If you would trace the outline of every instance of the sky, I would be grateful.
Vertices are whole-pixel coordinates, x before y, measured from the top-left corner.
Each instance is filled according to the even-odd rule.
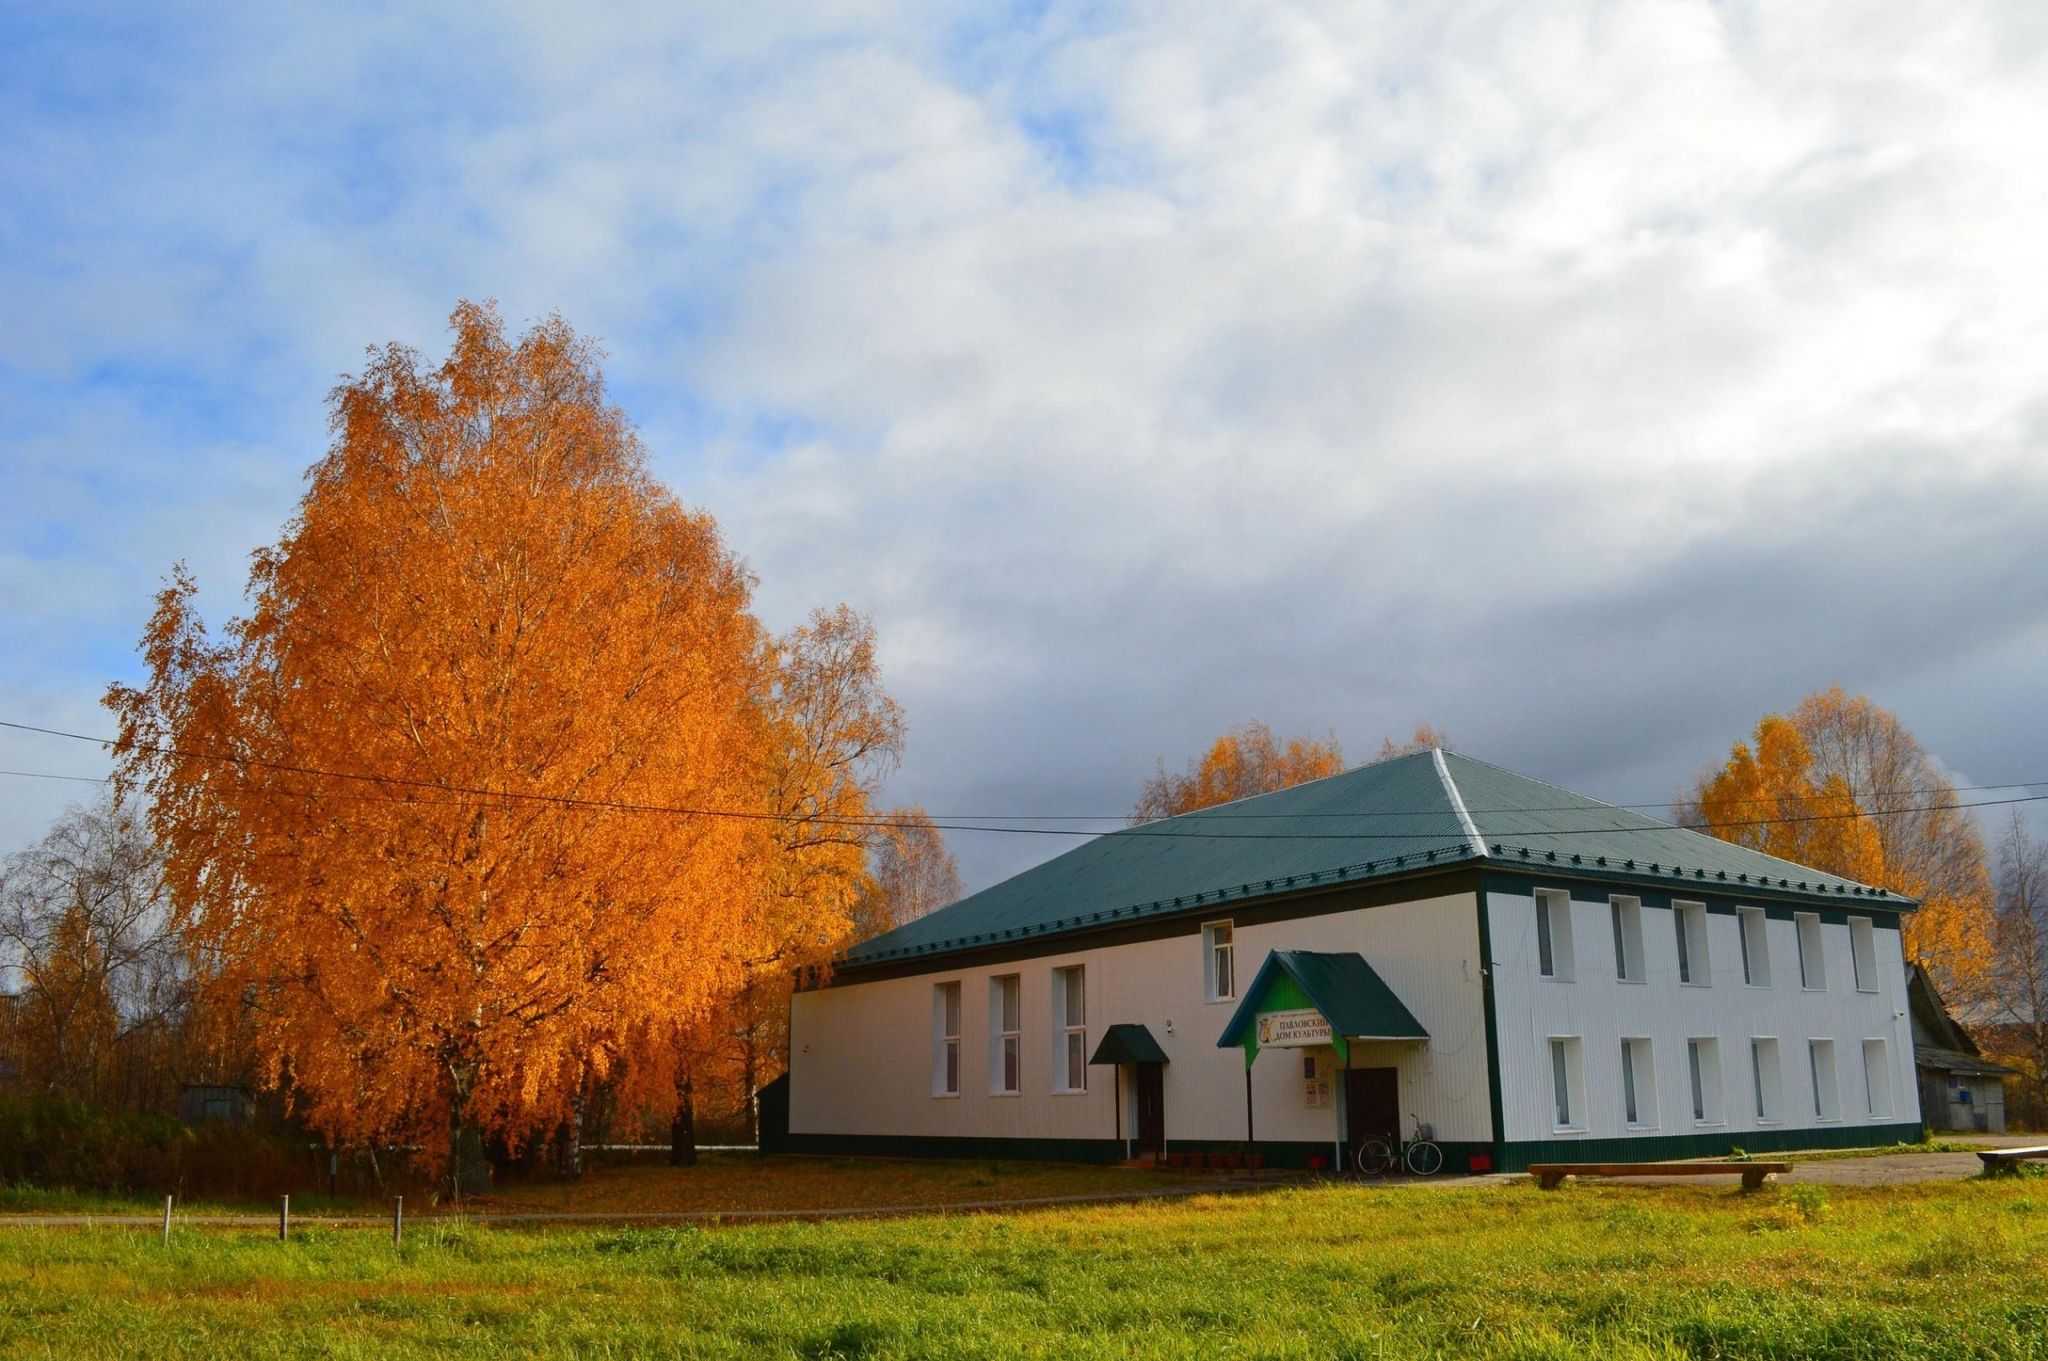
[[[189,563],[216,624],[240,608],[251,550],[276,540],[326,442],[326,393],[386,341],[443,354],[456,300],[492,297],[515,326],[557,312],[604,344],[611,386],[676,494],[712,512],[759,578],[758,612],[777,629],[840,600],[872,615],[910,740],[884,797],[944,815],[1124,814],[1157,761],[1176,767],[1234,723],[1340,737],[1354,762],[1426,718],[1467,753],[1619,803],[1668,801],[1766,713],[1836,683],[1893,709],[1963,784],[2048,781],[2048,262],[2048,8],[2035,4],[918,4],[829,0],[799,5],[0,6],[0,719],[102,735],[104,687],[140,676],[134,641],[171,564]],[[91,785],[0,775],[0,850],[24,846]],[[0,769],[92,777],[108,768],[93,745],[0,730]],[[1068,844],[985,832],[952,839],[969,887],[983,886]]]

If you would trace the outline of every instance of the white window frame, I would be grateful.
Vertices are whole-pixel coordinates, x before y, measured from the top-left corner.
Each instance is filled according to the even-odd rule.
[[[1815,1117],[1817,1122],[1838,1122],[1841,1118],[1840,1086],[1834,1039],[1830,1038],[1810,1038],[1808,1042],[1810,1079],[1813,1087]]]
[[[1558,982],[1571,982],[1576,977],[1572,930],[1572,905],[1568,890],[1538,888],[1534,894],[1539,974]],[[1543,968],[1546,945],[1550,958],[1550,968]]]
[[[1640,898],[1628,895],[1611,895],[1610,900],[1610,932],[1613,938],[1617,982],[1642,985],[1647,979],[1642,928],[1642,908]]]
[[[1657,1089],[1653,1041],[1646,1037],[1629,1037],[1621,1040],[1622,1111],[1624,1124],[1629,1130],[1649,1130],[1658,1128]]]
[[[959,980],[933,984],[933,1055],[932,1094],[934,1098],[958,1098],[961,1091],[961,1053],[962,985]]]
[[[1673,901],[1672,912],[1681,986],[1711,987],[1712,972],[1708,938],[1708,915],[1705,903]]]
[[[1777,1124],[1783,1121],[1783,1081],[1779,1042],[1776,1037],[1753,1037],[1750,1042],[1751,1056],[1752,1093],[1757,1124]]]
[[[1201,928],[1205,999],[1209,1002],[1224,1002],[1236,999],[1234,956],[1234,921],[1223,920],[1204,923]]]
[[[1694,1124],[1702,1126],[1720,1126],[1726,1123],[1722,1067],[1717,1036],[1688,1037],[1687,1043],[1689,1092]]]
[[[1874,923],[1867,917],[1850,917],[1848,921],[1855,988],[1860,993],[1876,993],[1880,991],[1876,961]]]
[[[1053,1093],[1057,1095],[1082,1094],[1087,1091],[1087,1033],[1086,1010],[1087,991],[1085,965],[1076,964],[1052,969],[1053,1074]]]
[[[1887,1041],[1881,1037],[1863,1039],[1861,1046],[1865,1080],[1866,1108],[1868,1117],[1873,1120],[1891,1119],[1893,1112]]]
[[[1548,1047],[1552,1077],[1552,1101],[1553,1131],[1564,1133],[1583,1132],[1587,1129],[1584,1102],[1584,1084],[1581,1036],[1549,1036]]]
[[[1821,917],[1817,912],[1800,912],[1795,914],[1795,921],[1801,988],[1806,991],[1827,992],[1826,959]]]
[[[1022,1095],[1021,1039],[1022,1035],[1022,991],[1021,976],[1017,974],[992,975],[989,982],[989,1091],[991,1096],[1013,1097]]]
[[[1772,985],[1768,939],[1768,915],[1764,908],[1746,906],[1737,908],[1738,924],[1745,984],[1751,987],[1767,988]]]

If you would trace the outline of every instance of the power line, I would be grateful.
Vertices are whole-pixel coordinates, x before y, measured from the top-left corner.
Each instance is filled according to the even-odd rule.
[[[878,829],[913,826],[899,819],[655,804],[481,788],[409,777],[341,771],[240,755],[200,752],[144,745],[136,749],[151,755],[255,767],[290,774],[416,789],[514,805],[540,804],[592,810]],[[1325,833],[1243,832],[1228,833],[1173,830],[1154,823],[1102,832],[1088,829],[979,825],[960,814],[933,820],[929,824],[938,830],[1005,834],[1086,837],[1104,835],[1243,840],[1414,841],[1424,833],[1329,832]],[[1651,825],[1534,829],[1517,835],[1541,837],[1605,835],[1673,830],[1709,831],[1708,826],[1684,826],[1650,820]],[[2007,799],[1943,803],[1884,810],[1884,815],[2003,806],[2048,800],[2048,794],[2032,794]],[[1753,828],[1875,816],[1861,811],[1752,819],[1723,825],[1730,828]],[[109,739],[0,719],[0,727],[111,746]],[[1488,810],[1482,812],[1564,811],[1588,813],[1598,811],[1575,805],[1543,810],[1529,808]],[[392,799],[405,804],[462,805],[464,800]],[[1349,818],[1352,814],[1292,814],[1302,818]],[[46,778],[37,772],[1,772]],[[1054,819],[990,819],[985,821],[1029,821]],[[1433,814],[1381,814],[1416,818]],[[1996,786],[2002,788],[2032,788],[2032,784]],[[302,797],[321,797],[309,789]]]

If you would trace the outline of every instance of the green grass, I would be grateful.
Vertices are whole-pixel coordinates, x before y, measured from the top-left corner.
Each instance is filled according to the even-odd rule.
[[[31,1229],[0,1233],[0,1357],[46,1357],[1186,1357],[1365,1358],[1388,1357],[2048,1357],[2048,1187],[2017,1179],[1867,1190],[1797,1186],[1749,1195],[1704,1187],[1436,1188],[1308,1187],[1246,1197],[1009,1214],[735,1228],[532,1232],[435,1225],[410,1234],[402,1252],[373,1230],[310,1231],[283,1245],[252,1231],[186,1229],[165,1249],[149,1231]]]

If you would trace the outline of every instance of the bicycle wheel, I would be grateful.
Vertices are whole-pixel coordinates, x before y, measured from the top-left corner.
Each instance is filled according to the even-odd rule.
[[[1385,1140],[1369,1137],[1360,1144],[1356,1157],[1358,1170],[1367,1176],[1383,1175],[1391,1170],[1397,1163],[1396,1155]]]
[[[1445,1159],[1439,1145],[1427,1140],[1419,1140],[1408,1145],[1405,1156],[1405,1164],[1410,1173],[1419,1177],[1432,1176],[1442,1168]]]

